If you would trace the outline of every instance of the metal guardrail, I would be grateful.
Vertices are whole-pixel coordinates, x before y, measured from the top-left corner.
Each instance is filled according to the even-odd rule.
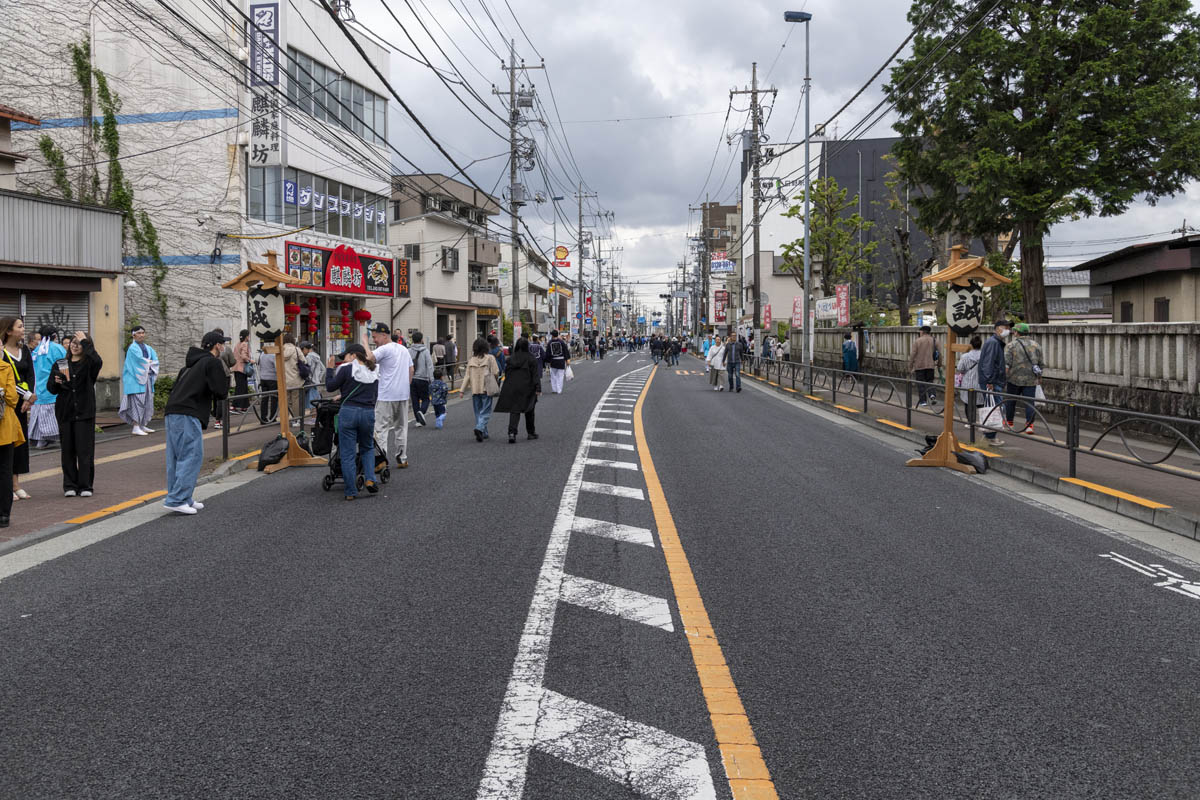
[[[966,411],[981,406],[985,395],[998,402],[983,420],[987,423],[992,413],[1001,414],[1008,402],[1014,402],[1014,420],[1029,406],[1049,437],[1032,436],[1021,439],[1067,451],[1069,477],[1078,478],[1078,455],[1082,454],[1200,481],[1200,472],[1175,467],[1166,463],[1181,450],[1200,456],[1200,420],[1149,414],[1119,408],[1052,399],[1038,400],[1022,396],[984,390],[955,388],[953,401],[954,419],[968,428],[970,443],[975,445],[980,426],[975,414]],[[914,412],[941,420],[943,414],[917,404],[927,391],[937,397],[945,392],[944,383],[929,383],[903,378],[817,366],[805,367],[802,363],[743,356],[741,371],[790,388],[812,396],[816,390],[829,391],[833,405],[839,404],[839,393],[845,403],[861,400],[862,413],[870,413],[871,403],[904,409],[906,425],[911,428]],[[1151,452],[1150,442],[1141,440],[1142,451],[1137,448],[1129,435],[1129,429],[1134,426],[1153,433],[1165,443],[1159,452]],[[1126,454],[1100,449],[1102,442],[1119,439]],[[1085,410],[1094,419],[1104,420],[1095,427],[1084,426],[1080,420]],[[1050,411],[1065,429],[1060,439],[1045,411]],[[961,402],[961,392],[967,392],[967,402]]]

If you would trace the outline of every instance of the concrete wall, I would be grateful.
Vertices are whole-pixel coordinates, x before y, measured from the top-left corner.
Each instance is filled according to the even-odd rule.
[[[1118,407],[1146,413],[1196,418],[1200,416],[1200,324],[1176,323],[1168,324],[1105,324],[1068,326],[1032,325],[1031,335],[1042,347],[1046,362],[1043,378],[1049,398]],[[907,377],[907,363],[912,341],[917,337],[917,327],[870,329],[870,346],[863,348],[862,369],[866,372]],[[815,359],[819,365],[840,367],[843,329],[819,329],[816,333]],[[935,328],[935,337],[944,345],[944,328]]]

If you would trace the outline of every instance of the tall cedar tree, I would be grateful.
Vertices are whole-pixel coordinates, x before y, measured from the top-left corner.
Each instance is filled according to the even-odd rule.
[[[915,201],[923,228],[988,237],[1011,231],[1020,239],[1020,267],[1026,319],[1046,323],[1043,237],[1054,223],[1070,218],[1121,214],[1139,196],[1150,202],[1178,193],[1200,170],[1200,19],[1187,0],[997,0],[914,0],[908,18],[914,25],[931,13],[915,37],[913,55],[893,68],[888,93],[895,101],[902,141],[894,148],[904,179],[927,190]],[[987,18],[959,43],[981,16]]]

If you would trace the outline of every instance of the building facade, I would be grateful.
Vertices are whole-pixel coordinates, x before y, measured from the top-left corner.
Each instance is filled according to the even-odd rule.
[[[1128,323],[1159,322],[1200,322],[1200,234],[1133,245],[1091,260],[1072,268],[1077,273],[1089,273],[1091,287],[1111,287],[1112,321]]]

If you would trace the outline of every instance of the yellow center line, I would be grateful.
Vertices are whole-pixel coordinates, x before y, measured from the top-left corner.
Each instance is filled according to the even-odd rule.
[[[778,796],[703,603],[649,451],[642,416],[644,402],[657,370],[655,366],[635,405],[634,430],[642,469],[674,592],[722,758],[725,771],[735,800],[778,800]]]

